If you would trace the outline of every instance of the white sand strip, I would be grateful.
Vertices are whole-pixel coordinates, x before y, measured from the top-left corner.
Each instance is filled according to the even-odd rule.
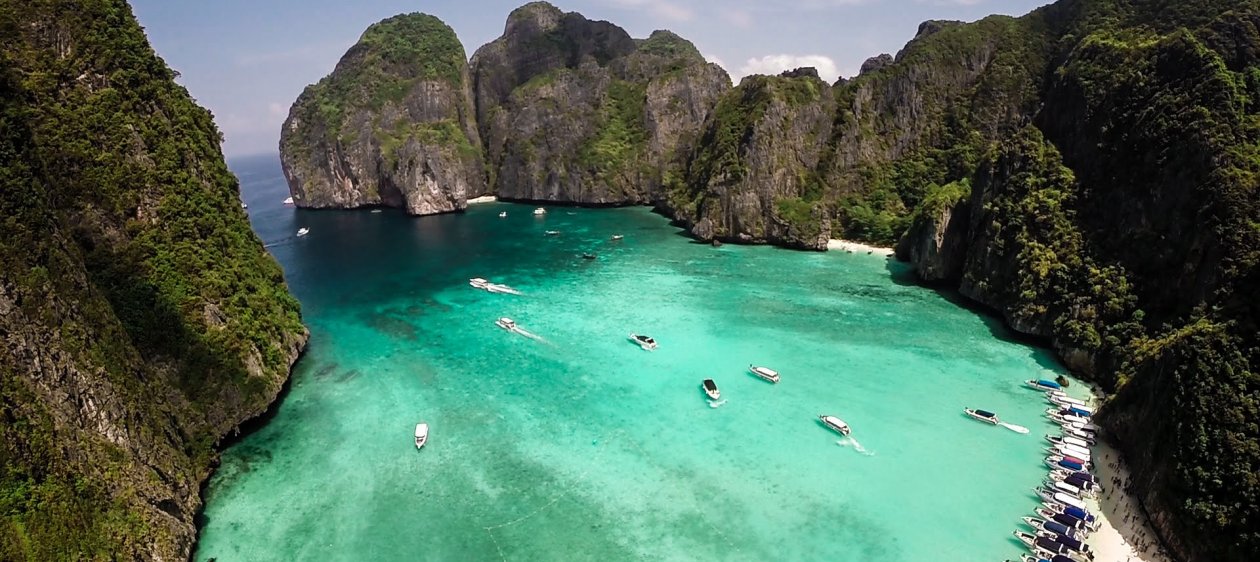
[[[497,196],[482,196],[466,200],[469,205],[473,204],[486,203],[497,202]]]
[[[836,250],[845,251],[849,253],[869,254],[885,256],[889,256],[894,254],[894,250],[889,248],[874,246],[858,242],[850,241],[839,239],[830,239],[827,245],[828,250]]]
[[[1086,540],[1095,553],[1095,562],[1174,562],[1160,544],[1136,498],[1125,491],[1124,486],[1128,481],[1130,474],[1118,452],[1108,444],[1101,442],[1091,448],[1094,455],[1095,471],[1106,491],[1098,500],[1089,500],[1087,503],[1091,512],[1101,515],[1103,522],[1099,529]]]

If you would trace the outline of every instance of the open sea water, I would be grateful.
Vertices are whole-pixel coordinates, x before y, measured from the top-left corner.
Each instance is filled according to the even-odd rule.
[[[1010,534],[1038,502],[1030,490],[1044,479],[1045,400],[1021,381],[1063,373],[1049,351],[1019,342],[996,320],[915,283],[908,267],[880,256],[694,243],[646,208],[586,209],[555,207],[535,218],[532,205],[476,204],[465,213],[413,219],[398,211],[307,211],[281,205],[288,192],[275,155],[233,161],[255,230],[282,265],[312,333],[309,349],[294,370],[291,389],[268,424],[229,447],[209,485],[196,560],[815,560],[872,562],[1015,559],[1023,548]],[[1032,428],[1028,435],[974,421],[961,412],[967,406],[995,411],[1006,421]],[[524,295],[491,294],[468,286],[473,276],[513,286]],[[816,421],[819,414],[839,415],[854,431],[845,440]],[[783,374],[777,386],[748,374],[749,364],[770,366]],[[699,385],[707,377],[717,381],[723,401],[712,408]],[[627,339],[631,331],[655,337],[660,349],[645,352]],[[422,420],[431,426],[430,441],[421,451],[413,445],[414,426]],[[533,339],[495,326],[501,316],[513,318]]]

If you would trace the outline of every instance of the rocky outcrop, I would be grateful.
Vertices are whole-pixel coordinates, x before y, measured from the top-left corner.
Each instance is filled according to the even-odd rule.
[[[775,77],[749,76],[720,100],[692,156],[684,182],[672,186],[662,204],[666,212],[691,229],[692,234],[703,240],[770,243],[799,248],[824,250],[830,235],[829,218],[819,201],[822,191],[813,173],[819,161],[821,150],[830,133],[835,104],[829,87],[813,69],[798,69]]]
[[[937,208],[929,209],[917,216],[896,247],[896,259],[913,263],[919,278],[929,283],[956,282],[960,279],[966,259],[969,217],[971,206],[965,198],[951,204],[942,204]]]
[[[588,20],[579,14],[563,12],[544,2],[533,2],[511,13],[503,36],[477,50],[472,59],[478,114],[493,190],[504,199],[551,201],[601,205],[645,204],[657,198],[665,181],[680,176],[686,153],[719,95],[729,87],[729,78],[721,68],[706,62],[692,44],[668,31],[657,31],[645,40],[634,40],[622,29],[607,22]]]
[[[350,208],[366,206],[400,207],[417,216],[465,209],[468,199],[487,193],[479,135],[476,127],[471,79],[463,48],[453,30],[436,18],[422,13],[397,16],[372,25],[343,57],[332,74],[306,89],[294,104],[282,129],[280,145],[283,167],[296,206],[312,208]]]
[[[51,2],[5,2],[6,38],[0,47],[0,215],[0,425],[0,560],[188,560],[196,534],[194,518],[200,507],[199,487],[213,465],[215,443],[244,421],[263,412],[278,395],[307,338],[295,301],[285,290],[282,272],[254,234],[240,205],[238,186],[219,152],[220,135],[207,111],[197,106],[147,42],[125,2],[84,2],[71,11]],[[30,76],[61,76],[64,80],[30,80]]]

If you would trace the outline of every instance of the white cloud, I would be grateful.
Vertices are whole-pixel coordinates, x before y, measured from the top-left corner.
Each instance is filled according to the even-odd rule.
[[[774,75],[789,70],[801,67],[815,67],[823,81],[834,82],[840,75],[835,62],[829,57],[822,55],[797,55],[779,54],[777,55],[767,55],[760,58],[750,58],[739,70],[738,77],[732,76],[737,80],[745,76],[756,74]]]
[[[641,10],[646,10],[657,16],[670,21],[690,21],[694,15],[691,9],[669,0],[605,0],[610,3],[626,9]]]

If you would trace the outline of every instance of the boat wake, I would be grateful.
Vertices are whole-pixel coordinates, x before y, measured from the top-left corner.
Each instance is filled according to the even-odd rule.
[[[839,446],[851,447],[857,452],[866,456],[874,456],[875,454],[865,448],[862,444],[852,437],[850,436],[836,442]]]
[[[1019,425],[1001,422],[998,424],[1012,431],[1023,434],[1027,434],[1031,431],[1027,428]]]
[[[540,336],[526,330],[522,328],[516,327],[513,331],[518,334],[538,342],[545,343],[549,343],[547,340]]]
[[[711,401],[713,400],[709,401],[709,407],[715,409],[727,403],[727,400]]]

